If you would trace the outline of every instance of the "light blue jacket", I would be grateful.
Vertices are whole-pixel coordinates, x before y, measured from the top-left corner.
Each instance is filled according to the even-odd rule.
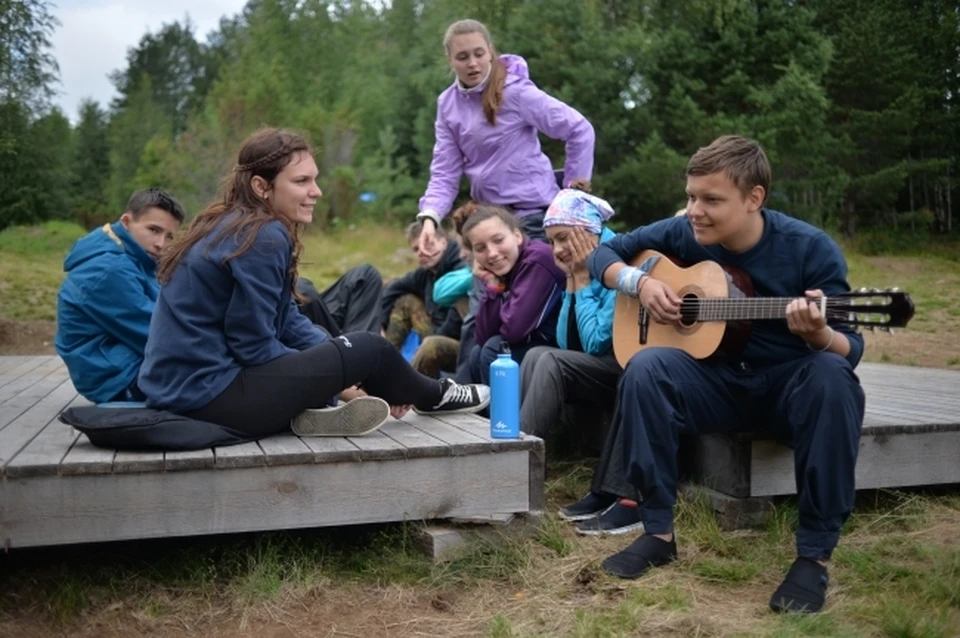
[[[568,349],[567,336],[567,328],[572,297],[576,294],[576,321],[581,342],[585,353],[597,356],[610,352],[612,345],[612,328],[616,291],[604,287],[602,283],[591,276],[589,285],[575,293],[565,292],[560,310],[557,327],[557,341],[560,349]],[[605,226],[600,236],[601,243],[606,243],[617,235]]]
[[[434,282],[433,293],[433,301],[442,307],[447,307],[452,306],[457,299],[468,296],[473,283],[473,274],[468,266],[448,272],[439,278]]]
[[[106,402],[133,384],[137,377],[143,359],[152,313],[160,290],[155,275],[156,264],[153,258],[137,243],[120,222],[96,229],[76,242],[64,260],[65,279],[58,294],[55,348],[67,366],[72,382],[79,393],[94,403]]]

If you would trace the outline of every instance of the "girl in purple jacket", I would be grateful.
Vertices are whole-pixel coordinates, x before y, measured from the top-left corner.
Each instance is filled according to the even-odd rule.
[[[536,346],[555,345],[557,315],[566,282],[566,275],[555,263],[550,246],[541,241],[528,239],[521,231],[514,215],[502,208],[491,206],[478,206],[462,227],[463,244],[472,252],[474,259],[474,274],[484,285],[476,315],[475,338],[476,344],[470,354],[471,379],[489,381],[489,365],[508,344],[512,357],[519,363],[527,351]]]
[[[436,253],[435,229],[449,212],[458,193],[461,176],[465,174],[471,184],[471,200],[510,209],[517,217],[521,228],[529,237],[543,239],[542,215],[560,189],[550,161],[540,148],[538,132],[567,143],[563,183],[568,184],[578,178],[589,180],[592,175],[595,136],[593,128],[580,112],[543,92],[531,81],[525,59],[514,55],[497,55],[485,26],[476,20],[462,20],[451,25],[443,38],[448,63],[456,75],[455,82],[439,96],[435,126],[435,143],[428,187],[420,201],[418,219],[426,220],[420,239],[420,250],[426,254]]]

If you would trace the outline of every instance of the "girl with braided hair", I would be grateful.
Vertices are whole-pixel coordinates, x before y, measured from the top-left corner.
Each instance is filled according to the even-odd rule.
[[[411,405],[420,413],[479,412],[489,403],[489,387],[428,378],[414,371],[399,352],[377,333],[351,332],[333,338],[299,313],[294,288],[302,246],[300,236],[322,194],[316,182],[319,171],[303,136],[272,127],[254,133],[242,144],[236,168],[225,178],[221,196],[196,217],[161,260],[158,277],[162,287],[154,312],[139,382],[148,406],[222,425],[256,438],[291,428],[300,435],[356,435],[374,431],[391,415],[402,416]],[[326,408],[339,397],[341,404]]]

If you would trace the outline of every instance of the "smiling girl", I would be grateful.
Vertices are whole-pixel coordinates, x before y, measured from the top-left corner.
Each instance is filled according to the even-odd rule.
[[[428,378],[414,371],[397,350],[377,333],[355,331],[332,339],[298,312],[293,292],[302,245],[300,235],[304,226],[312,221],[315,204],[322,195],[316,181],[318,170],[305,139],[293,133],[273,128],[256,132],[243,143],[234,171],[224,181],[223,196],[202,211],[163,257],[157,277],[163,286],[152,319],[140,381],[148,406],[225,426],[256,439],[292,427],[296,433],[307,435],[359,435],[376,429],[392,414],[399,417],[411,406],[428,413],[478,411],[487,405],[490,389]],[[343,404],[325,409],[338,395]]]
[[[520,362],[527,351],[537,345],[555,345],[557,315],[566,280],[566,274],[555,264],[550,246],[543,242],[529,239],[522,233],[514,216],[503,208],[479,205],[462,227],[464,245],[473,253],[475,275],[483,282],[484,288],[477,311],[475,333],[476,343],[470,356],[471,380],[487,383],[489,379],[489,365],[507,344],[515,361]]]

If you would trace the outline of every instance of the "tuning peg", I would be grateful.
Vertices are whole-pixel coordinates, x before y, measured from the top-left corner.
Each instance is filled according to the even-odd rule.
[[[868,292],[868,291],[866,287],[859,287],[856,292],[860,293],[864,293]]]
[[[895,286],[888,289],[888,292],[895,293],[901,292],[901,290],[900,288]]]

